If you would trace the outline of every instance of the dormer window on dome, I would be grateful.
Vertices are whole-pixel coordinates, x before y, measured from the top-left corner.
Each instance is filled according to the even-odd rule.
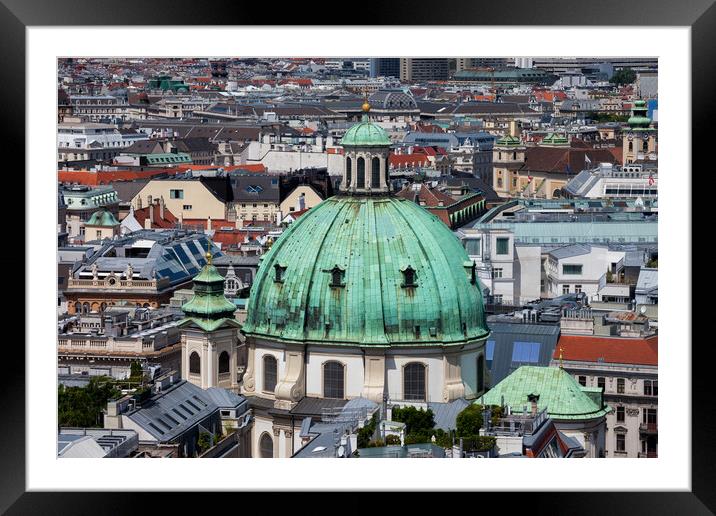
[[[283,283],[287,266],[283,264],[275,264],[274,267],[274,271],[275,273],[274,278],[274,282],[279,283]]]
[[[475,285],[477,281],[476,274],[476,265],[474,261],[465,261],[463,265],[467,273],[468,278],[470,278],[470,283]]]
[[[403,275],[403,283],[400,287],[406,288],[417,287],[416,278],[416,273],[415,268],[414,270],[410,264],[406,267],[400,269]]]
[[[330,287],[344,287],[345,285],[344,281],[345,269],[337,265],[336,265],[331,269],[325,271],[331,273],[331,278]]]

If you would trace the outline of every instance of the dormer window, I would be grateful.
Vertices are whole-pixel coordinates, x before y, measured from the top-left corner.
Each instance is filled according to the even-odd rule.
[[[345,287],[344,278],[345,270],[336,264],[333,268],[327,271],[331,274],[331,278],[330,287]]]
[[[413,287],[417,287],[415,269],[411,268],[413,267],[409,265],[401,270],[403,277],[403,284],[400,286],[406,288]]]
[[[274,266],[275,274],[274,281],[277,283],[283,283],[286,269],[286,265],[277,264],[275,265]]]
[[[470,278],[470,283],[474,285],[475,283],[476,285],[476,265],[474,261],[465,261],[464,263],[464,267],[467,273],[468,278]]]

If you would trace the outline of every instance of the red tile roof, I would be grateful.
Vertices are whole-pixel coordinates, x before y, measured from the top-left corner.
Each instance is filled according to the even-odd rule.
[[[522,168],[529,171],[534,171],[558,173],[569,173],[576,174],[585,168],[586,163],[585,156],[588,156],[592,164],[596,164],[602,162],[613,163],[617,163],[615,156],[607,149],[601,149],[567,148],[540,146],[538,147],[527,147],[525,154],[525,164]]]
[[[149,210],[152,209],[154,221],[151,226],[152,229],[174,228],[175,224],[178,220],[176,216],[172,213],[165,206],[164,211],[164,218],[161,217],[161,210],[159,204],[153,204],[152,206],[134,210],[134,216],[138,223],[144,227],[145,227],[145,220],[149,218]]]
[[[561,335],[552,357],[558,361],[561,347],[564,361],[572,361],[616,363],[622,364],[658,365],[658,335],[645,338],[620,338],[593,336]]]

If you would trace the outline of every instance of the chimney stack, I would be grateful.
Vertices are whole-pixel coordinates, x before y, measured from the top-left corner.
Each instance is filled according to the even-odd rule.
[[[163,197],[164,196],[160,196],[159,204],[160,208],[160,219],[164,220],[164,213],[165,203]]]

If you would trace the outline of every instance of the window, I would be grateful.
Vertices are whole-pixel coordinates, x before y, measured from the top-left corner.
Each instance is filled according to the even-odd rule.
[[[617,433],[616,436],[616,451],[620,452],[624,452],[625,450],[625,434],[621,433]]]
[[[274,281],[278,283],[282,283],[284,280],[284,276],[286,268],[286,267],[279,264],[274,265],[275,275]]]
[[[403,372],[404,376],[403,381],[403,396],[405,400],[425,401],[426,397],[426,391],[425,387],[426,381],[425,377],[426,373],[425,364],[413,362],[406,365]]]
[[[494,355],[495,344],[495,340],[488,340],[486,343],[486,348],[485,352],[487,365],[488,369],[491,368]]]
[[[512,362],[523,363],[537,363],[539,360],[540,343],[536,342],[526,342],[514,341],[513,347]]]
[[[192,205],[183,205],[183,210],[189,211],[192,210]]]
[[[494,279],[498,279],[503,277],[503,269],[501,268],[496,268],[492,269],[492,278]]]
[[[509,242],[509,238],[497,238],[496,241],[496,254],[499,255],[505,255],[509,254],[508,247]]]
[[[657,381],[644,380],[644,395],[651,396],[657,396],[658,392]]]
[[[605,388],[605,378],[603,377],[598,377],[597,380],[597,386],[602,389],[602,392],[604,392]]]
[[[365,188],[365,161],[363,157],[359,157],[357,161],[357,188]]]
[[[480,237],[475,239],[465,239],[465,247],[467,254],[473,256],[481,254],[481,241]]]
[[[380,160],[377,156],[372,159],[371,188],[376,188],[380,187]]]
[[[485,359],[483,355],[479,355],[477,363],[477,391],[480,392],[484,390],[484,375]]]
[[[346,160],[346,187],[350,186],[351,180],[351,175],[352,169],[351,171],[352,160],[349,156]]]
[[[277,362],[276,358],[271,355],[265,355],[263,359],[264,372],[263,373],[263,390],[267,392],[274,392],[277,381]]]
[[[624,422],[625,420],[625,408],[622,406],[618,406],[616,409],[616,421],[619,422]]]
[[[220,354],[219,359],[218,370],[219,374],[229,373],[230,367],[230,359],[229,354],[226,350]]]
[[[650,425],[656,425],[657,421],[657,409],[643,409],[642,416],[643,414],[643,423]]]
[[[101,239],[102,237],[102,232],[101,230],[97,230],[96,233],[96,237],[97,239]]]
[[[273,458],[273,440],[269,433],[264,432],[260,439],[259,446],[260,458]]]
[[[562,288],[562,295],[569,294],[569,285],[563,285]]]
[[[563,269],[562,271],[563,275],[581,275],[582,273],[582,265],[569,264],[565,264],[563,265]]]
[[[170,199],[183,199],[184,197],[184,191],[180,189],[170,189]]]
[[[578,380],[580,385],[585,386],[587,385],[587,381],[586,376],[579,376],[579,378]]]
[[[343,399],[344,397],[344,367],[341,363],[333,361],[325,363],[323,367],[323,386],[324,398]]]
[[[503,295],[501,294],[499,295],[493,295],[493,304],[500,305],[502,304],[503,300]]]
[[[336,265],[334,268],[327,272],[331,272],[331,280],[330,287],[340,287],[345,286],[343,281],[344,275],[344,270]]]
[[[618,379],[617,380],[617,393],[623,394],[625,391],[625,379],[621,378],[620,378]]]
[[[190,356],[189,363],[189,372],[192,374],[201,374],[201,362],[199,354],[196,352],[192,352]]]
[[[574,292],[577,293],[581,293],[582,291],[582,285],[577,285],[579,284],[575,285]]]
[[[417,285],[415,282],[415,270],[409,265],[402,271],[404,280],[402,287],[416,287]]]

